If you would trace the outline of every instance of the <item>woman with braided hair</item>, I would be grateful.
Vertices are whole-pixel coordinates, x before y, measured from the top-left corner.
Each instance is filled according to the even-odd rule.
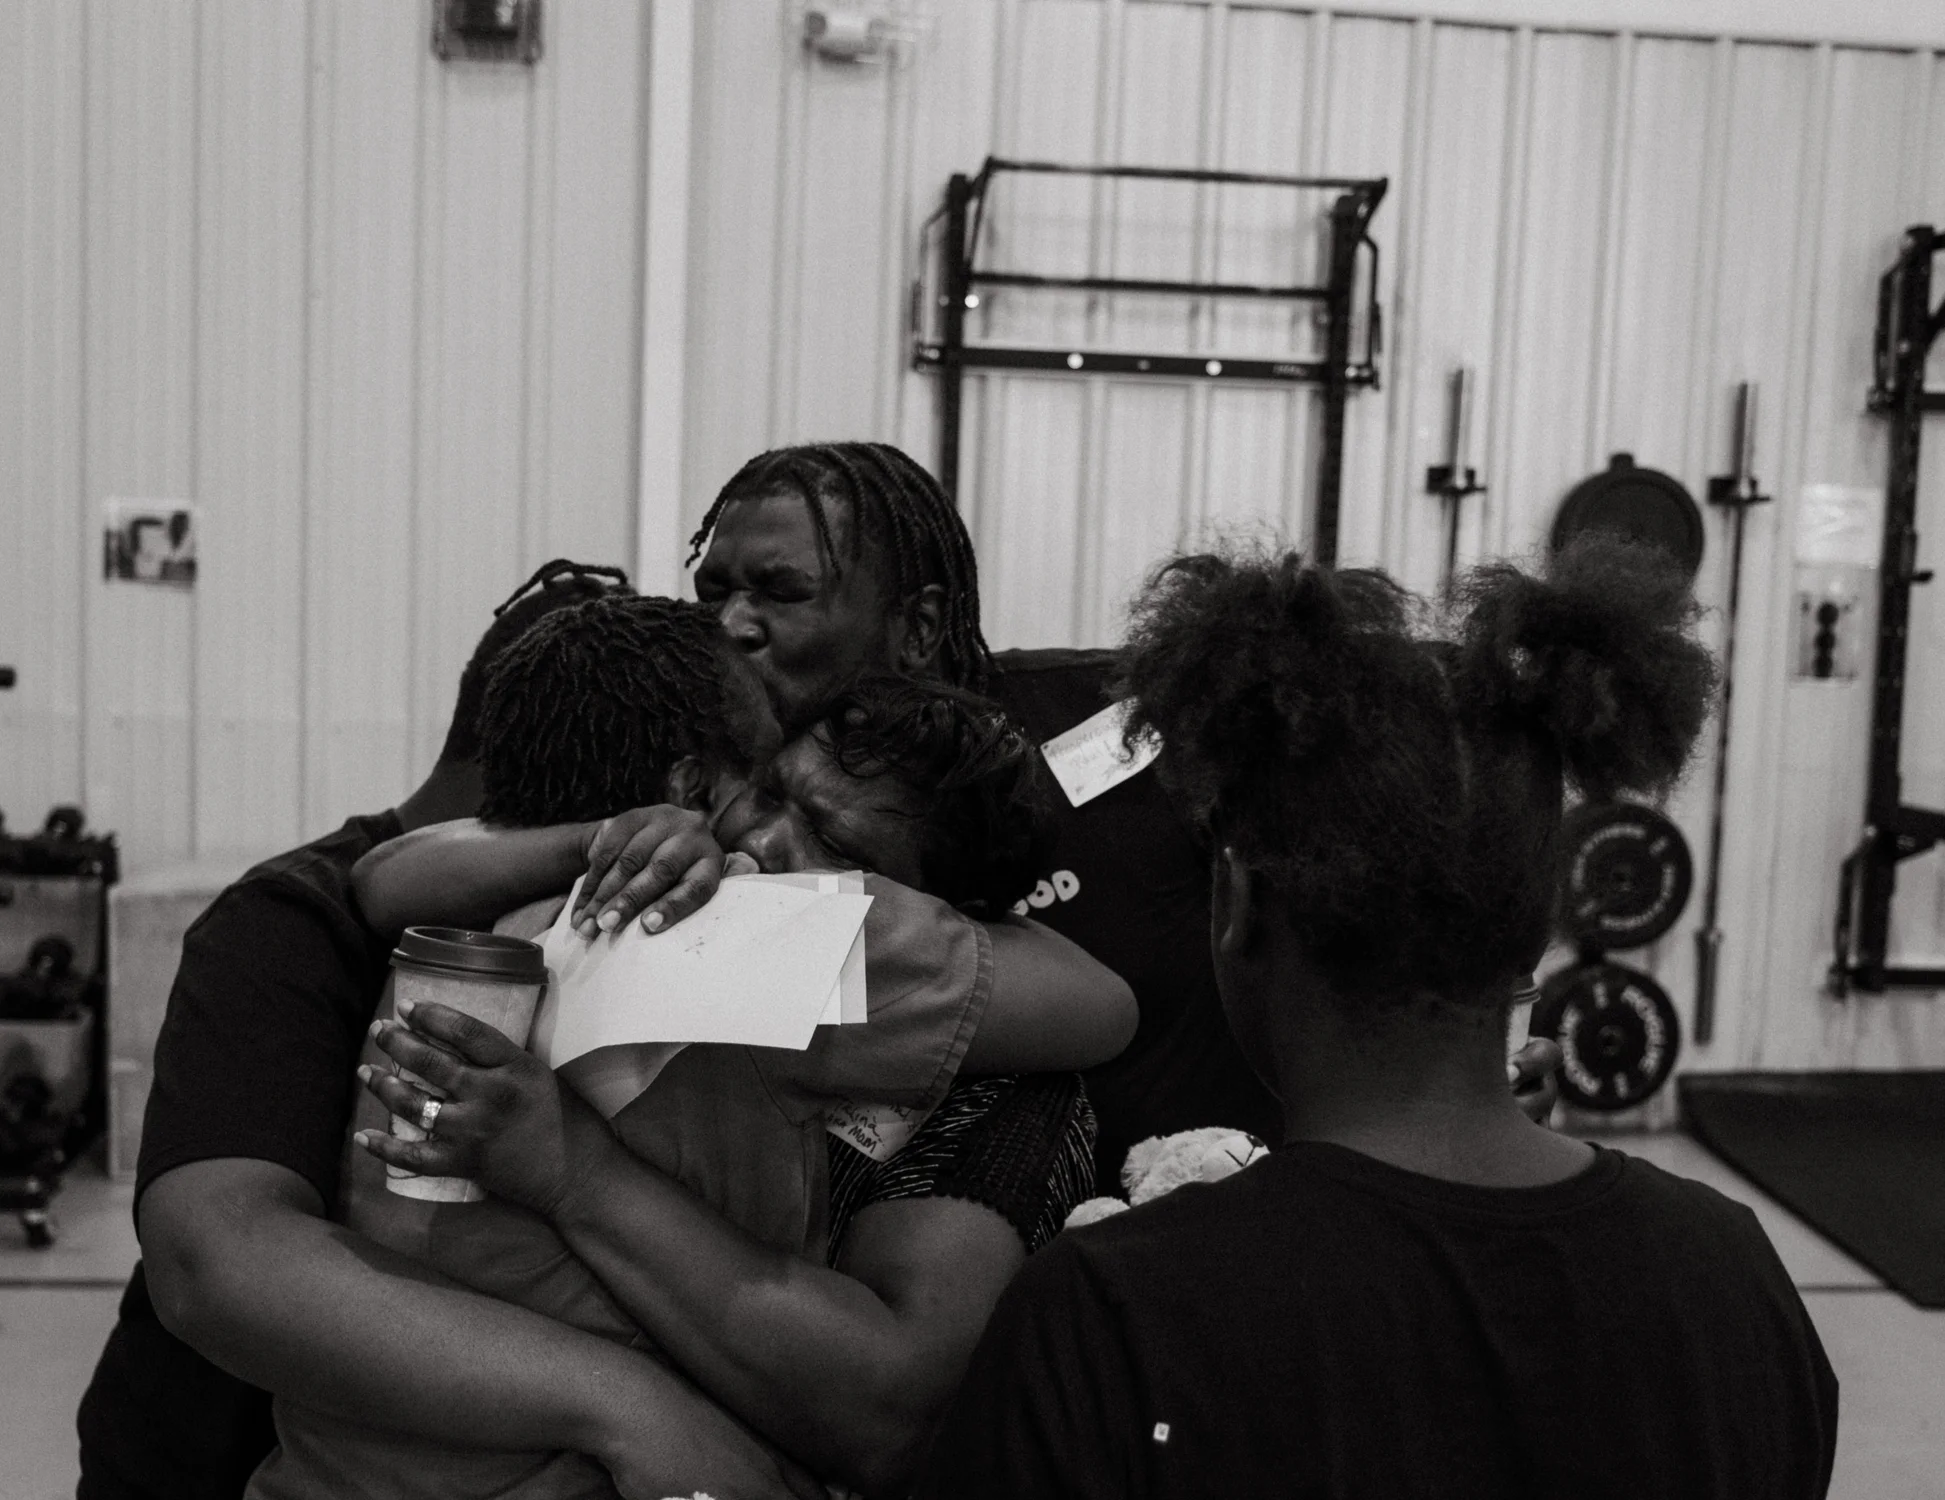
[[[1502,565],[1473,574],[1449,639],[1420,634],[1421,605],[1381,572],[1316,568],[1292,554],[1184,556],[1161,569],[1137,605],[1123,669],[1131,735],[1160,735],[1159,767],[1209,835],[1214,914],[1210,940],[1223,1003],[1246,1055],[1285,1105],[1283,1145],[1216,1185],[1193,1185],[1056,1240],[1002,1298],[917,1492],[928,1497],[1408,1496],[1821,1497],[1829,1483],[1836,1436],[1836,1382],[1800,1298],[1752,1214],[1708,1188],[1529,1122],[1503,1087],[1509,981],[1531,970],[1549,939],[1564,791],[1662,793],[1678,778],[1708,707],[1715,668],[1691,632],[1697,611],[1685,580],[1660,554],[1596,536],[1578,541],[1537,577]]]

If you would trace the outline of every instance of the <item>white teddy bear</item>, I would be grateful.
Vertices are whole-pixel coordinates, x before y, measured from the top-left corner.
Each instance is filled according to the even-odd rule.
[[[1218,1127],[1207,1127],[1144,1140],[1130,1149],[1121,1173],[1121,1182],[1129,1198],[1097,1197],[1082,1202],[1069,1213],[1063,1228],[1072,1229],[1094,1223],[1160,1196],[1190,1182],[1214,1183],[1230,1176],[1269,1154],[1263,1143],[1244,1132]]]

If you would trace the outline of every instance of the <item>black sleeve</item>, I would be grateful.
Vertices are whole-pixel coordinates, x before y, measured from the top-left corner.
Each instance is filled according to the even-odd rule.
[[[1131,1500],[1146,1492],[1145,1475],[1134,1457],[1137,1444],[1152,1440],[1144,1426],[1134,1367],[1118,1318],[1069,1240],[1062,1240],[1031,1260],[1000,1301],[973,1356],[969,1372],[942,1424],[914,1493],[915,1500],[1098,1500]]]
[[[138,1162],[137,1198],[162,1173],[197,1160],[243,1156],[284,1165],[312,1182],[328,1206],[335,1198],[359,1041],[378,999],[359,940],[297,892],[272,881],[250,881],[224,891],[188,933],[158,1040]]]
[[[1082,1080],[1075,1074],[1023,1074],[959,1080],[899,1153],[879,1166],[848,1146],[832,1148],[832,1261],[835,1265],[846,1232],[857,1212],[873,1203],[924,1197],[955,1197],[981,1204],[999,1214],[1017,1231],[1031,1255],[1056,1236],[1074,1206],[1092,1193],[1095,1121]]]

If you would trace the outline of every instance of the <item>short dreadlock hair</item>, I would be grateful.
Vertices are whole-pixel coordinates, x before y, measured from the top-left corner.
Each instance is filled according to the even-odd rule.
[[[584,601],[546,616],[505,651],[488,676],[480,721],[483,820],[510,826],[541,826],[609,817],[625,809],[664,801],[667,774],[677,761],[691,754],[713,764],[734,763],[748,753],[735,737],[724,680],[729,644],[713,611],[703,605],[657,597],[613,594]]]
[[[556,558],[541,567],[494,611],[494,621],[482,635],[461,675],[458,697],[440,757],[440,761],[476,761],[480,753],[478,722],[487,677],[497,658],[531,626],[555,610],[614,591],[630,593],[628,575],[619,568],[583,564]]]
[[[821,547],[833,572],[840,575],[847,561],[860,561],[865,536],[880,547],[896,574],[885,582],[896,600],[906,598],[931,584],[944,591],[943,631],[938,660],[939,676],[948,684],[977,691],[985,688],[993,662],[981,630],[976,557],[964,522],[934,477],[901,449],[876,442],[827,442],[774,449],[749,461],[723,487],[691,540],[690,564],[700,557],[726,506],[738,500],[763,497],[781,490],[799,494],[808,505]],[[854,521],[848,559],[839,554],[827,507],[834,502],[849,503]]]
[[[820,727],[840,771],[863,780],[890,774],[923,795],[919,847],[920,879],[924,891],[952,904],[997,916],[1032,891],[1052,850],[1053,830],[1046,780],[1036,746],[999,705],[977,694],[931,682],[874,674],[852,684],[835,702]]]

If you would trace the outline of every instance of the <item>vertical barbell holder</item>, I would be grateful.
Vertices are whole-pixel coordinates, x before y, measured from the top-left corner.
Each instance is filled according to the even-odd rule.
[[[1701,924],[1696,931],[1696,998],[1691,1034],[1699,1046],[1712,1041],[1722,936],[1718,921],[1730,744],[1733,684],[1744,533],[1748,508],[1767,501],[1753,473],[1758,387],[1746,380],[1737,388],[1732,472],[1709,480],[1708,502],[1728,510],[1731,538],[1722,661],[1722,682],[1718,716],[1711,816]]]

